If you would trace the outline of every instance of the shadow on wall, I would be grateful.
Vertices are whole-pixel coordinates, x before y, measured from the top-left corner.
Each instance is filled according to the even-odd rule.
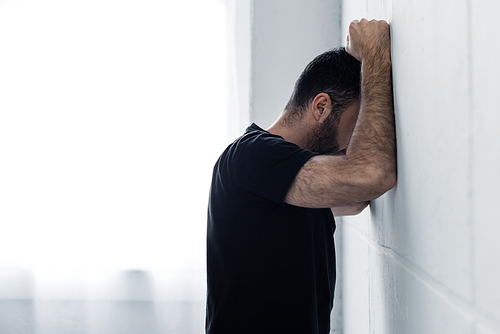
[[[396,242],[398,249],[403,249],[409,236],[408,225],[404,223],[410,218],[405,216],[409,213],[407,206],[404,179],[404,170],[400,170],[399,175],[399,181],[396,187],[378,199],[374,200],[370,205],[369,232],[371,242],[369,246],[369,259],[368,263],[370,275],[369,282],[369,292],[370,328],[376,328],[387,334],[399,334],[404,332],[406,327],[404,324],[410,321],[407,299],[417,301],[419,297],[407,282],[408,278],[407,271],[401,264],[403,260],[399,254],[389,246]],[[395,322],[394,319],[401,319]]]
[[[413,263],[412,255],[406,247],[413,235],[409,222],[416,213],[412,213],[407,203],[414,203],[415,199],[410,198],[411,194],[407,193],[404,181],[400,181],[397,187],[378,199],[372,202],[369,226],[369,265],[369,327],[385,334],[418,333],[434,333],[443,323],[447,324],[447,333],[458,333],[467,331],[470,326],[465,319],[457,318],[455,311],[448,311],[443,306],[442,295],[436,292],[442,288],[441,284]],[[405,180],[402,170],[399,180]]]
[[[377,328],[383,328],[385,334],[400,334],[393,326],[392,318],[396,315],[390,314],[391,310],[399,310],[400,305],[399,300],[400,293],[397,288],[397,273],[390,269],[391,261],[387,260],[386,256],[376,247],[369,245],[369,260],[368,262],[370,275],[369,282],[369,307],[371,313],[376,312],[376,317],[369,316],[371,329],[373,322],[379,322]],[[384,196],[372,202],[370,208],[369,230],[373,231],[372,237],[376,238],[379,245],[384,235],[384,231],[388,228],[387,224],[392,224],[394,221],[393,217],[387,217],[388,214],[394,215],[394,210],[397,190],[400,190],[397,187]]]

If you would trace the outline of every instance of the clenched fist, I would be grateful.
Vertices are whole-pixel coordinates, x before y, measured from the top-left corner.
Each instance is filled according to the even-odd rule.
[[[361,62],[374,57],[382,57],[378,59],[386,61],[390,61],[390,28],[388,22],[381,20],[371,20],[361,19],[360,21],[356,20],[352,21],[349,26],[346,45],[346,51]]]

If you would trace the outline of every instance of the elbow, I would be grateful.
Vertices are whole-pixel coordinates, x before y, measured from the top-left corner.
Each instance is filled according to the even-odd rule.
[[[379,197],[396,186],[397,180],[397,176],[396,171],[392,170],[393,171],[381,170],[373,170],[367,173],[369,177],[367,181],[367,185],[369,190],[370,196],[369,200],[371,200]]]
[[[384,193],[390,190],[396,186],[397,182],[397,175],[395,171],[393,171],[386,173],[385,176],[381,182],[382,186],[384,190]]]
[[[370,202],[368,201],[364,201],[366,202],[360,202],[355,205],[352,211],[349,215],[357,215],[364,211],[364,209],[368,206]]]

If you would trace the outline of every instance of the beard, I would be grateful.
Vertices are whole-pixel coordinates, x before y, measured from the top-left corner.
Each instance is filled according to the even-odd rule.
[[[329,115],[325,121],[314,128],[312,130],[307,137],[306,142],[306,148],[313,152],[318,153],[322,155],[333,155],[337,153],[339,148],[338,139],[337,140],[338,132],[338,125],[336,121],[336,118]]]

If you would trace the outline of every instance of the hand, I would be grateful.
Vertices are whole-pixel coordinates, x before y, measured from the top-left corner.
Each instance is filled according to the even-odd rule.
[[[347,38],[346,47],[346,51],[361,62],[372,57],[382,56],[382,59],[390,61],[390,29],[389,24],[385,21],[360,19],[362,21],[355,20],[350,23]]]

